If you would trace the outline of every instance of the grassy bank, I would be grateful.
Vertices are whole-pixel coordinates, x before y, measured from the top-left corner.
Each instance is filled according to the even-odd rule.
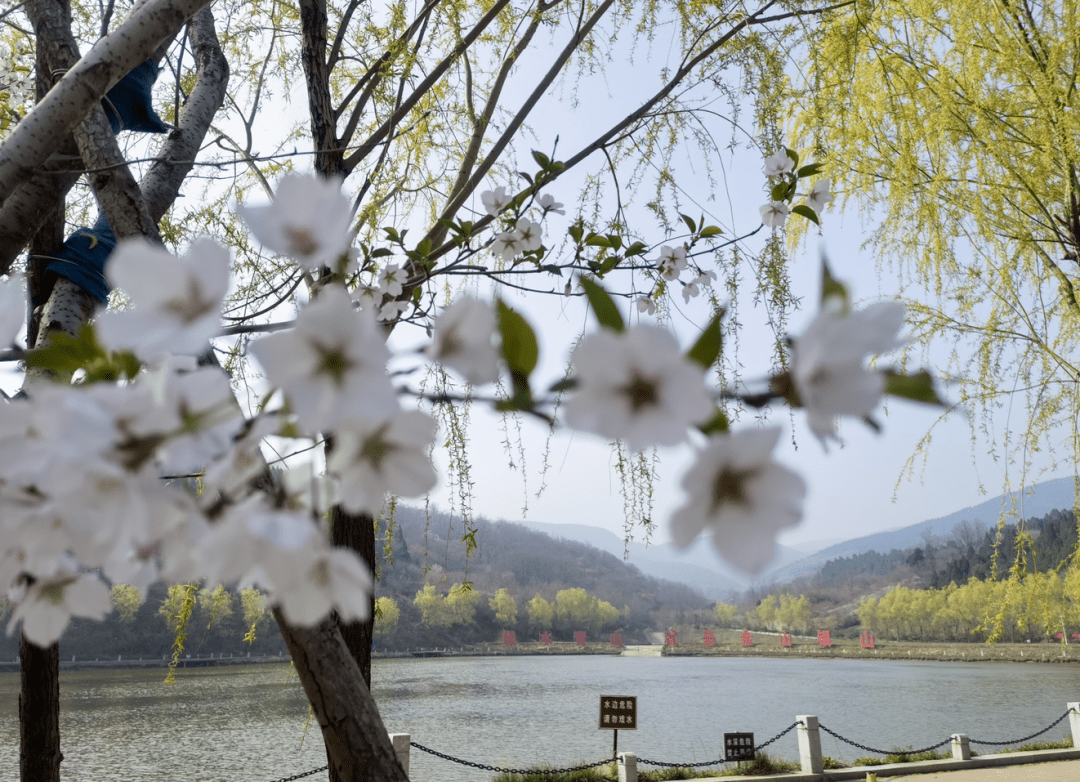
[[[752,633],[753,647],[741,646],[741,630],[714,630],[716,646],[706,647],[702,642],[702,631],[689,628],[678,628],[678,646],[664,648],[665,656],[734,656],[807,657],[825,659],[898,659],[973,662],[1057,662],[1080,663],[1080,643],[1073,642],[1064,647],[1059,643],[1001,643],[988,646],[980,643],[933,643],[889,640],[877,637],[874,649],[863,648],[858,639],[833,638],[832,647],[819,648],[816,637],[792,637],[792,647],[780,646],[778,633]]]

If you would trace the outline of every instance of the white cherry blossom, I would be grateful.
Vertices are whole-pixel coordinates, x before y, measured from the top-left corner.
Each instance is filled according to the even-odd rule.
[[[369,602],[373,584],[369,570],[352,551],[340,548],[325,548],[312,553],[301,554],[287,569],[270,574],[274,582],[273,600],[280,605],[285,617],[290,624],[309,627],[319,623],[331,610],[335,610],[344,622],[366,620],[370,611]]]
[[[885,388],[885,380],[881,372],[865,369],[865,362],[868,356],[887,352],[904,344],[896,336],[904,321],[904,306],[896,302],[883,302],[847,315],[828,309],[822,311],[802,335],[794,341],[792,367],[792,375],[799,398],[807,412],[809,425],[814,434],[824,442],[835,435],[837,417],[843,415],[862,417],[869,415],[877,405]]]
[[[522,244],[522,237],[516,229],[497,234],[491,246],[492,252],[499,256],[502,260],[507,261],[511,260],[523,251]]]
[[[760,211],[762,223],[767,227],[772,228],[777,228],[782,227],[785,223],[790,211],[788,205],[782,201],[773,201],[760,207]]]
[[[645,324],[620,333],[603,330],[585,337],[574,352],[572,363],[579,383],[577,392],[565,402],[565,420],[570,426],[612,438],[622,438],[631,450],[637,451],[656,445],[674,445],[684,440],[689,426],[702,422],[712,415],[714,407],[704,382],[704,369],[682,356],[673,335],[661,328]]]
[[[97,335],[102,345],[112,350],[131,350],[142,360],[152,363],[163,361],[169,353],[198,354],[205,350],[209,340],[220,326],[221,305],[229,284],[230,260],[228,251],[211,240],[199,240],[193,243],[185,256],[178,257],[142,239],[121,241],[110,257],[105,271],[111,284],[124,290],[136,305],[133,311],[103,313],[96,321]]]
[[[397,410],[397,400],[385,368],[389,355],[381,331],[371,315],[353,309],[350,296],[342,289],[332,285],[323,290],[316,301],[307,305],[301,312],[293,330],[271,335],[253,343],[250,350],[265,370],[269,380],[286,391],[301,424],[311,432],[334,426],[346,417],[382,419]]]
[[[643,314],[654,315],[657,309],[656,305],[651,296],[646,296],[644,295],[637,298],[635,302],[636,306],[638,312]]]
[[[674,281],[687,266],[686,253],[685,248],[681,246],[675,247],[665,245],[661,247],[660,256],[657,262],[659,271],[662,277],[669,281]]]
[[[392,299],[385,302],[379,309],[378,320],[386,322],[395,321],[407,311],[410,305],[408,301]]]
[[[831,182],[829,178],[822,178],[815,183],[805,198],[805,204],[817,214],[820,214],[823,209],[834,200],[834,195],[830,192]]]
[[[17,623],[22,622],[22,632],[28,640],[40,647],[47,647],[59,639],[72,616],[80,616],[101,620],[113,609],[109,590],[97,576],[89,573],[78,574],[74,561],[67,561],[54,573],[36,576],[32,584],[17,589],[14,593],[16,606],[8,625],[7,634],[11,635]]]
[[[794,161],[792,157],[788,155],[786,151],[782,150],[765,158],[765,175],[771,177],[780,176],[794,171]]]
[[[521,251],[528,252],[539,249],[542,245],[541,226],[537,223],[525,218],[520,218],[515,225],[515,231],[520,238]]]
[[[324,265],[335,269],[339,260],[348,255],[352,241],[351,227],[352,209],[349,199],[341,193],[341,180],[293,174],[286,174],[279,183],[273,204],[265,206],[238,205],[237,210],[255,237],[270,251],[290,257],[302,266],[311,267]]]
[[[542,209],[544,214],[552,213],[562,215],[566,214],[562,203],[556,202],[553,196],[549,194],[542,194],[537,200],[537,205]]]
[[[436,422],[427,414],[414,410],[401,412],[385,422],[349,421],[337,430],[334,449],[328,458],[327,468],[339,481],[339,500],[349,511],[376,514],[384,507],[386,494],[410,497],[422,495],[435,485],[437,478],[428,453],[436,432]]]
[[[509,206],[512,199],[506,193],[506,187],[500,186],[491,191],[486,191],[481,194],[481,200],[486,212],[491,216],[496,217]]]
[[[403,291],[403,287],[408,277],[407,270],[394,264],[389,264],[381,270],[378,279],[378,292],[383,295],[394,297],[400,296]]]
[[[775,556],[775,537],[780,530],[798,524],[802,514],[801,505],[807,490],[803,479],[794,472],[772,460],[771,453],[779,438],[780,429],[775,427],[714,435],[699,453],[694,464],[683,477],[682,486],[688,496],[686,503],[674,512],[671,521],[672,538],[677,546],[684,548],[690,545],[702,531],[711,530],[714,547],[728,563],[751,575],[757,575]]]
[[[435,320],[432,341],[426,351],[427,355],[459,373],[470,383],[481,384],[495,381],[498,377],[498,352],[493,342],[497,319],[491,304],[464,295],[456,301]]]

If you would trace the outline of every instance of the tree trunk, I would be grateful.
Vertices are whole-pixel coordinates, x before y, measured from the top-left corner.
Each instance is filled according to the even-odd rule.
[[[367,564],[374,576],[376,569],[374,519],[368,514],[351,514],[339,505],[332,509],[332,545],[348,548],[356,552]],[[368,619],[363,621],[347,623],[339,622],[341,634],[346,646],[359,668],[365,685],[370,689],[371,679],[371,656],[373,636],[375,598],[373,593],[369,596]]]
[[[331,778],[351,782],[409,782],[399,763],[369,689],[364,682],[359,667],[341,637],[336,619],[329,617],[312,629],[289,627],[278,609],[274,614],[322,733],[327,752]]]
[[[20,782],[60,782],[60,764],[63,758],[60,748],[59,719],[59,646],[57,642],[46,648],[37,647],[20,634],[20,661],[21,687],[19,701],[20,741]]]

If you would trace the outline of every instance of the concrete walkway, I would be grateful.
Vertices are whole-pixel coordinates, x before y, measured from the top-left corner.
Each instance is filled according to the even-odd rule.
[[[960,770],[896,776],[887,777],[888,781],[905,780],[912,782],[1080,782],[1080,760],[1068,760],[1024,765]],[[880,776],[881,781],[887,779]]]

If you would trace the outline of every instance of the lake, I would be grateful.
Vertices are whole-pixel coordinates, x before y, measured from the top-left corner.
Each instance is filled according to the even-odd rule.
[[[816,714],[824,725],[858,743],[880,748],[922,748],[961,731],[978,740],[1016,739],[1038,731],[1065,713],[1067,701],[1080,700],[1080,669],[1068,665],[1044,664],[792,659],[525,656],[513,657],[375,660],[372,686],[389,732],[411,732],[413,740],[439,751],[479,763],[512,767],[542,763],[564,766],[611,756],[612,732],[597,729],[600,695],[636,695],[639,730],[619,732],[619,747],[651,760],[697,763],[720,756],[723,732],[752,731],[758,744],[789,726],[798,714]],[[179,670],[175,687],[163,684],[164,670],[71,671],[61,673],[64,779],[70,782],[270,782],[326,763],[317,724],[303,737],[308,708],[299,684],[287,664]],[[18,779],[17,674],[0,674],[0,781]],[[457,765],[412,749],[412,782],[487,782],[493,773]],[[823,733],[824,753],[848,761],[866,754]],[[798,759],[794,730],[766,750],[782,757]],[[1067,719],[1039,740],[1059,740],[1069,736]],[[326,782],[325,772],[306,778]]]

